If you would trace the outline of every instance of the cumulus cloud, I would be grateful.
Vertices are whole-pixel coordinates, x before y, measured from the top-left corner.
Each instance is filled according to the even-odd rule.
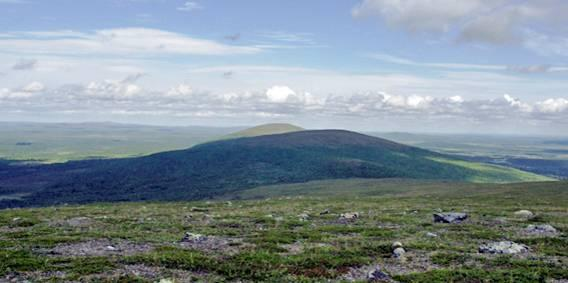
[[[568,99],[560,98],[558,98],[554,99],[553,98],[538,102],[536,104],[537,108],[542,112],[547,113],[559,113],[564,112],[568,110]]]
[[[252,46],[238,46],[228,45],[209,40],[200,39],[177,33],[157,29],[139,28],[118,28],[98,30],[90,33],[66,31],[30,32],[16,32],[3,34],[0,38],[0,44],[2,52],[10,52],[18,54],[46,54],[67,56],[72,55],[102,55],[139,56],[193,55],[221,55],[252,54],[262,52],[260,48]]]
[[[350,95],[318,94],[293,89],[285,85],[276,85],[265,90],[229,92],[210,91],[197,89],[189,84],[182,83],[162,91],[148,90],[138,84],[139,75],[133,75],[123,79],[96,81],[81,85],[69,85],[47,89],[40,82],[34,82],[13,90],[0,88],[0,105],[7,111],[42,113],[46,112],[73,113],[83,111],[132,116],[149,114],[167,117],[296,117],[303,115],[309,117],[323,117],[323,119],[342,119],[339,117],[353,117],[387,119],[412,119],[418,121],[434,119],[466,120],[492,124],[501,121],[553,121],[559,125],[568,122],[568,99],[555,97],[531,102],[506,94],[499,98],[487,99],[466,99],[458,95],[439,97],[413,94],[405,95],[382,92],[355,93]]]
[[[286,102],[290,97],[294,97],[296,96],[296,92],[288,87],[286,86],[273,86],[266,91],[266,95],[271,102],[280,103]]]
[[[142,92],[142,88],[135,83],[144,75],[142,74],[134,74],[120,80],[107,80],[100,82],[91,82],[84,86],[83,93],[89,97],[96,97],[104,99],[111,99],[122,100],[130,98],[139,94]]]
[[[0,101],[3,99],[10,100],[14,99],[16,100],[25,99],[33,97],[37,93],[45,91],[45,87],[42,83],[34,81],[17,89],[13,90],[6,88],[0,89]]]
[[[190,85],[186,84],[180,84],[175,87],[172,88],[164,94],[168,97],[188,97],[194,94],[194,90]]]
[[[499,45],[521,43],[532,49],[549,51],[562,54],[566,47],[563,36],[552,38],[551,31],[568,24],[568,18],[565,17],[565,13],[568,9],[568,2],[561,0],[525,1],[509,0],[470,0],[466,1],[446,0],[362,0],[352,11],[352,15],[356,18],[376,17],[391,27],[413,33],[436,35],[450,37],[455,35],[454,39],[460,42],[485,43]]]

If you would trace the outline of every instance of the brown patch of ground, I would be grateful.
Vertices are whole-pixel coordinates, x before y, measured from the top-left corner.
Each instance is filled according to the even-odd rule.
[[[83,242],[73,243],[67,243],[58,245],[52,249],[48,250],[46,254],[57,256],[101,256],[118,255],[125,256],[147,252],[153,250],[152,245],[145,244],[133,243],[125,240],[111,241],[107,239],[98,239]]]

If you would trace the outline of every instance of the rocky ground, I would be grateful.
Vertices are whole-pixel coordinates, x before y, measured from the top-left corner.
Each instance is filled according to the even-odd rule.
[[[408,194],[365,196],[358,194],[339,198],[306,196],[234,201],[216,201],[192,203],[148,203],[100,204],[0,211],[0,282],[243,282],[568,282],[568,187],[542,193],[542,188],[534,187],[534,193],[486,192],[467,191],[463,194],[452,194],[441,191],[429,194]]]

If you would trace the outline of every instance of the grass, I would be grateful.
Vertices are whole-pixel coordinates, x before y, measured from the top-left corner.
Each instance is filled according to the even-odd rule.
[[[97,158],[120,158],[146,155],[158,152],[187,148],[197,144],[212,140],[237,130],[237,128],[191,127],[173,127],[134,125],[105,123],[63,124],[35,123],[16,123],[0,122],[0,159],[25,161],[32,160],[47,163],[57,163],[72,160],[79,160]]]
[[[400,282],[542,282],[553,279],[568,279],[568,242],[565,232],[568,227],[568,183],[553,182],[493,185],[395,180],[384,181],[353,179],[267,187],[224,196],[225,199],[197,202],[141,203],[100,204],[7,210],[0,211],[0,281],[5,277],[35,282],[52,281],[154,282],[164,278],[191,278],[196,281],[214,282],[231,281],[272,282],[318,282],[339,281],[351,271],[378,265]],[[96,240],[107,239],[154,246],[154,250],[138,253],[72,257],[64,255],[55,256],[49,253],[56,246]],[[530,246],[531,254],[527,256],[487,256],[476,253],[480,244],[498,240],[510,240]],[[239,243],[220,250],[184,248],[178,244],[186,231],[227,239],[238,239]],[[432,213],[439,211],[468,211],[471,219],[459,225],[432,224]],[[531,223],[549,223],[561,231],[558,236],[537,238],[524,236],[518,232]],[[391,243],[401,240],[409,256],[405,262],[391,258]],[[531,221],[514,218],[514,210],[529,209],[539,216]],[[351,222],[340,222],[339,213],[360,212],[361,218]],[[156,274],[124,272],[125,267],[149,267]],[[88,216],[88,225],[73,226],[69,220]],[[309,221],[300,221],[298,214],[309,213]],[[435,233],[439,237],[426,237],[427,232]]]
[[[519,182],[553,181],[555,179],[548,177],[520,170],[502,166],[471,162],[470,161],[452,160],[440,158],[430,158],[433,160],[443,163],[450,164],[473,170],[474,173],[467,181],[478,183],[496,183]]]

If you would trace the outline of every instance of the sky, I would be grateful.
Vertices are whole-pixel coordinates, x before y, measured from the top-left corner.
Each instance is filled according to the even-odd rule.
[[[237,1],[217,0],[0,0],[0,121],[77,122],[105,121],[142,124],[230,126],[280,122],[294,123],[309,128],[345,128],[364,131],[568,135],[568,0],[309,0],[241,0]]]

